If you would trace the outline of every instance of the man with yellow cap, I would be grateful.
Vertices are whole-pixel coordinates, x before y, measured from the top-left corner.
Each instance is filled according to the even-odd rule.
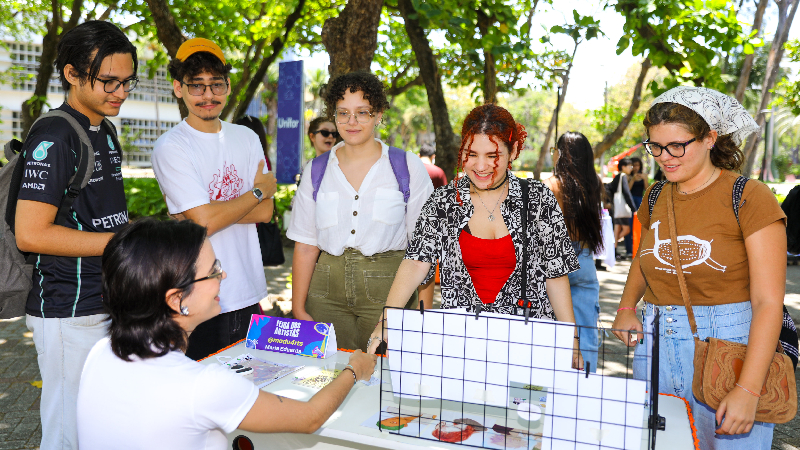
[[[186,355],[194,359],[200,359],[246,337],[251,315],[260,313],[258,302],[268,295],[255,223],[270,221],[273,213],[272,197],[276,191],[276,180],[273,174],[264,170],[265,164],[263,151],[258,136],[246,127],[220,121],[219,116],[228,99],[230,82],[229,75],[231,68],[218,45],[206,39],[194,38],[183,43],[168,68],[173,81],[174,95],[185,102],[189,113],[186,119],[160,137],[155,145],[152,157],[153,168],[171,214],[181,214],[186,218],[206,227],[218,259],[228,275],[221,285],[219,298],[222,314],[200,325],[191,333]],[[187,308],[181,310],[181,314],[191,316],[194,312]]]

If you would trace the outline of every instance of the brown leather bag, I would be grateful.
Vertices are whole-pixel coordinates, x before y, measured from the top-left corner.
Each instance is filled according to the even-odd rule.
[[[697,333],[697,328],[680,259],[673,204],[674,186],[670,182],[670,190],[667,195],[668,217],[673,261],[678,276],[679,286],[695,342],[694,365],[694,375],[692,385],[693,394],[698,400],[716,410],[725,396],[734,389],[744,364],[747,345],[709,337],[705,340],[699,340]],[[794,369],[790,358],[784,354],[782,346],[778,343],[777,351],[774,355],[758,401],[755,420],[770,423],[786,423],[795,417],[797,410],[797,395]]]

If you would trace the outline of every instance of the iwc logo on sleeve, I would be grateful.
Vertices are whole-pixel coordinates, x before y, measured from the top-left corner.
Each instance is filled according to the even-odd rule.
[[[115,150],[115,147],[113,142],[110,136],[111,135],[107,135],[107,138],[108,144],[111,150]]]
[[[47,156],[47,150],[55,143],[46,141],[41,141],[32,153],[33,159],[37,161],[43,161]]]

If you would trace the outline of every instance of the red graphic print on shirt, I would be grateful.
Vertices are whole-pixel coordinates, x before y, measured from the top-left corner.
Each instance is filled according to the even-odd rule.
[[[209,185],[209,195],[211,200],[222,201],[227,201],[237,198],[240,194],[243,187],[243,181],[238,175],[234,164],[228,165],[223,162],[223,172],[221,176],[218,170],[217,174],[213,175],[213,179]]]

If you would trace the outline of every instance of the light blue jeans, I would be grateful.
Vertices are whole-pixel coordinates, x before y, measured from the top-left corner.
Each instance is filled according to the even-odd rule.
[[[77,397],[83,366],[91,348],[107,334],[107,314],[98,314],[88,316],[69,318],[43,318],[26,315],[26,325],[32,333],[43,384],[40,403],[40,410],[42,425],[42,439],[40,447],[42,450],[63,449],[78,450],[77,429]]]
[[[706,450],[770,450],[772,442],[774,424],[755,422],[750,433],[738,435],[719,435],[715,433],[715,411],[695,398],[692,393],[694,342],[684,306],[656,306],[645,302],[645,323],[652,322],[656,308],[660,308],[659,333],[659,392],[676,395],[687,400],[692,410],[700,448]],[[750,301],[716,306],[693,306],[699,339],[711,337],[747,344],[752,314]],[[636,346],[634,357],[634,377],[640,379],[650,379],[648,354],[653,350],[650,335],[645,335],[644,344]]]
[[[591,372],[595,372],[597,368],[599,340],[597,327],[599,315],[599,284],[592,252],[588,249],[581,249],[578,258],[580,269],[567,275],[570,283],[573,307],[576,323],[579,327],[580,349],[585,363],[589,363]]]

